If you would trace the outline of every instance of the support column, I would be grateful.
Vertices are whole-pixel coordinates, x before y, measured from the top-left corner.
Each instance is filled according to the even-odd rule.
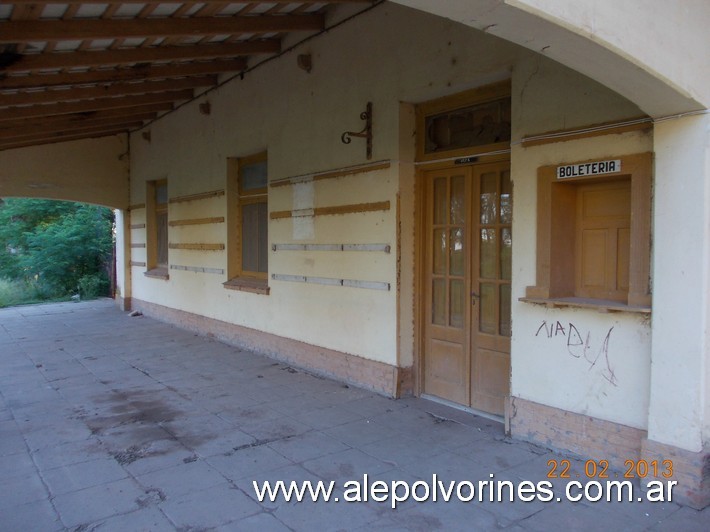
[[[122,310],[127,311],[131,310],[131,250],[130,239],[131,235],[130,224],[130,210],[115,210],[116,238],[116,303]]]
[[[674,491],[674,499],[700,509],[710,504],[710,434],[708,385],[710,330],[709,323],[710,303],[710,115],[704,114],[665,121],[657,124],[654,129],[655,177],[653,228],[653,293],[651,379],[647,441],[644,442],[642,456],[649,460],[673,460],[674,480],[679,482]]]

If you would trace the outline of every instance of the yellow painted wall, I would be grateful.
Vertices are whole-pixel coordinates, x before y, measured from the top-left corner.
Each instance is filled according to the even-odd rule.
[[[364,142],[355,138],[349,146],[340,143],[341,132],[363,127],[358,115],[371,100],[374,108],[374,160],[390,160],[390,168],[312,183],[314,208],[353,203],[390,201],[390,211],[317,217],[313,221],[313,238],[301,239],[304,230],[289,219],[270,221],[269,243],[390,243],[392,252],[277,251],[269,253],[269,274],[303,275],[388,282],[390,292],[269,280],[270,296],[223,289],[226,275],[171,271],[168,282],[144,277],[142,268],[133,268],[133,297],[403,367],[412,365],[415,356],[414,321],[415,226],[416,222],[413,104],[512,77],[514,142],[526,135],[640,116],[639,108],[589,79],[545,58],[458,24],[393,5],[384,5],[326,34],[203,97],[213,106],[211,116],[200,115],[196,101],[152,125],[150,144],[137,135],[131,137],[132,171],[131,204],[145,202],[145,181],[167,178],[170,197],[226,189],[227,157],[247,156],[268,149],[270,180],[366,163]],[[649,325],[632,315],[603,316],[591,311],[551,311],[516,302],[535,278],[536,167],[562,160],[649,151],[653,141],[642,134],[631,134],[529,148],[514,146],[511,156],[514,185],[513,393],[527,399],[639,427],[646,424],[650,343]],[[575,363],[560,347],[534,338],[536,325],[551,319],[573,320],[597,335],[615,326],[613,358],[620,385],[609,389],[596,371]],[[226,197],[170,205],[169,219],[226,216]],[[170,229],[170,242],[226,242],[226,224]],[[227,269],[226,252],[170,251],[170,264]],[[304,203],[294,202],[294,186],[269,188],[269,211],[289,210]],[[312,53],[314,66],[310,75],[296,67],[296,53]],[[145,242],[144,230],[132,230],[132,242]],[[144,210],[132,211],[131,223],[143,223]],[[143,249],[133,249],[133,260],[145,260]],[[300,192],[308,197],[307,185]]]
[[[412,232],[413,200],[413,171],[402,184],[400,173],[400,101],[418,102],[509,77],[518,48],[453,23],[396,6],[383,6],[271,62],[205,96],[212,106],[211,116],[200,115],[196,101],[151,126],[150,144],[136,134],[131,137],[132,204],[145,202],[145,181],[167,177],[170,197],[226,188],[227,157],[240,157],[267,150],[270,180],[366,163],[364,141],[355,139],[348,146],[339,141],[343,131],[363,128],[359,116],[368,101],[374,102],[374,160],[391,160],[390,169],[314,182],[313,193],[314,207],[389,201],[389,211],[318,217],[314,220],[314,237],[298,241],[292,220],[272,220],[269,229],[269,244],[296,242],[329,244],[375,243],[392,245],[392,252],[271,252],[269,258],[269,273],[340,278],[390,283],[391,291],[313,285],[270,280],[271,294],[267,296],[223,289],[227,276],[170,270],[170,281],[145,278],[140,268],[133,268],[133,297],[381,361],[397,365],[397,196],[404,184],[410,191],[400,209],[408,215],[408,230]],[[225,197],[170,206],[169,219],[226,215]],[[170,241],[227,242],[225,225],[170,229]],[[226,252],[170,251],[170,264],[226,268]],[[294,187],[277,187],[269,190],[270,212],[294,208]],[[403,328],[401,365],[412,364],[413,328],[411,317]],[[412,313],[413,244],[410,238],[404,258],[410,281],[403,303]],[[296,67],[296,53],[312,53],[314,67],[310,74]],[[141,230],[132,230],[133,242],[146,242]],[[144,261],[144,250],[133,249],[134,260]],[[131,223],[142,223],[143,211],[135,211]],[[402,135],[413,144],[412,128]]]

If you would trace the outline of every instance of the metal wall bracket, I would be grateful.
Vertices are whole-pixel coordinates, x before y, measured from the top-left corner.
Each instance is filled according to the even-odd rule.
[[[361,120],[365,120],[366,122],[364,129],[358,132],[348,131],[344,132],[341,136],[341,141],[345,144],[351,144],[351,137],[364,138],[366,139],[366,156],[369,161],[372,157],[372,102],[367,102],[366,111],[362,112],[360,115]]]

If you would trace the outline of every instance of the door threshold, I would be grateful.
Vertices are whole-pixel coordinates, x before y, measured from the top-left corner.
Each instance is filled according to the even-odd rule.
[[[420,398],[452,408],[461,411],[497,422],[505,425],[505,420],[503,416],[500,416],[479,410],[431,395],[421,393]]]

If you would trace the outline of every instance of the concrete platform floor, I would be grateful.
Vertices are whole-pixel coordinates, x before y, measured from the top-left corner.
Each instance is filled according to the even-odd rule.
[[[108,301],[39,305],[0,310],[0,531],[73,531],[334,530],[668,530],[710,530],[710,509],[700,512],[671,503],[471,502],[403,502],[393,511],[389,502],[257,502],[251,480],[335,480],[337,494],[343,496],[343,483],[369,475],[370,480],[430,481],[434,472],[443,480],[488,480],[492,472],[498,480],[545,480],[549,460],[563,458],[547,450],[506,439],[500,424],[420,399],[392,400],[285,366],[271,359],[186,332],[145,317],[128,317]],[[583,462],[572,461],[573,471],[583,471]]]

